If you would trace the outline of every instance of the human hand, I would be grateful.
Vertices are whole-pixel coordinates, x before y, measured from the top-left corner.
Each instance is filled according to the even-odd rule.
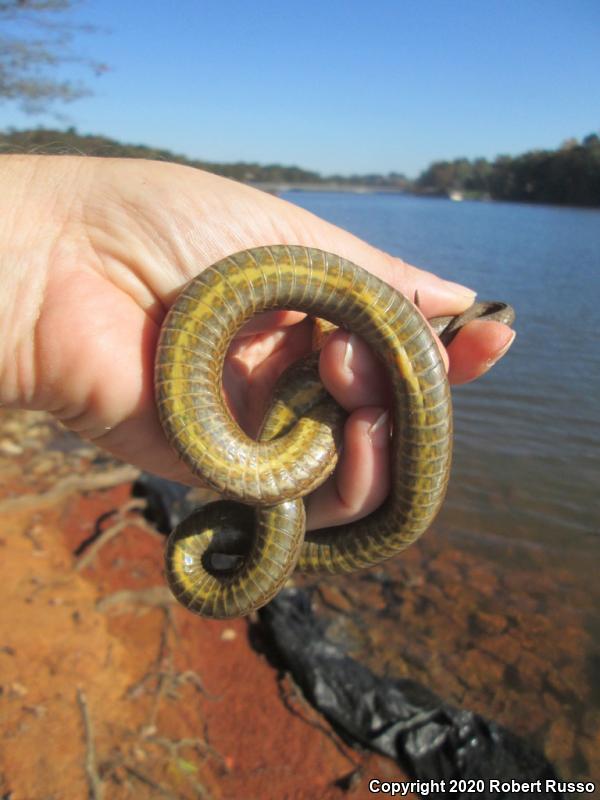
[[[417,290],[425,317],[459,313],[472,303],[473,293],[385,254],[348,233],[280,199],[201,171],[159,162],[61,157],[5,156],[0,159],[4,195],[0,201],[0,286],[0,404],[51,411],[70,428],[122,459],[163,476],[186,483],[198,484],[168,445],[160,427],[154,405],[153,366],[158,331],[167,309],[190,278],[230,253],[265,244],[299,244],[334,252],[364,267],[412,298]],[[339,523],[363,516],[379,505],[388,492],[388,427],[385,423],[386,383],[381,369],[361,340],[341,331],[328,340],[321,357],[321,374],[327,388],[350,413],[345,432],[344,453],[334,477],[309,498],[309,528]],[[228,402],[239,423],[250,433],[255,431],[275,380],[288,364],[310,349],[311,325],[297,312],[271,312],[249,323],[237,336],[225,361],[224,384]],[[459,384],[483,374],[508,348],[515,334],[499,322],[471,322],[448,348],[450,381]]]

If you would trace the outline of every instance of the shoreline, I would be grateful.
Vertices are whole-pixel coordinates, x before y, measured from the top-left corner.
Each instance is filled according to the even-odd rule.
[[[495,198],[487,194],[480,194],[469,192],[458,192],[452,191],[448,193],[424,192],[418,192],[398,187],[370,186],[360,184],[328,183],[277,182],[239,181],[245,185],[278,196],[282,194],[298,192],[317,193],[335,193],[365,195],[394,195],[428,199],[447,200],[454,202],[474,202],[542,207],[558,209],[570,209],[584,211],[600,211],[600,206],[594,205],[578,205],[526,200],[511,200]]]
[[[413,193],[399,187],[371,186],[359,184],[351,184],[331,182],[307,183],[302,182],[266,181],[244,181],[245,184],[254,188],[273,194],[281,194],[287,192],[303,191],[310,192],[328,192],[358,194],[413,194]]]

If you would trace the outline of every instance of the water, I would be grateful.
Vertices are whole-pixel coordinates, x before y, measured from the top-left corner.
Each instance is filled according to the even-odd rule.
[[[578,548],[600,548],[600,353],[596,329],[600,318],[600,211],[514,204],[461,202],[396,195],[364,195],[292,192],[287,198],[411,263],[476,289],[482,298],[504,299],[515,306],[517,338],[508,356],[487,375],[473,383],[453,390],[455,415],[455,453],[451,487],[442,518],[449,526],[460,516],[460,525],[479,539],[514,538],[518,531],[520,541],[571,551]],[[490,507],[490,497],[505,497],[505,508]],[[479,515],[491,511],[482,530]]]
[[[373,612],[373,576],[335,585],[353,594],[353,602],[362,606],[365,660],[393,674],[407,674],[422,680],[449,700],[481,711],[531,739],[567,777],[600,777],[600,588],[596,573],[600,546],[600,349],[597,330],[600,319],[600,211],[513,204],[462,202],[405,196],[292,192],[286,198],[411,263],[476,289],[482,298],[508,301],[515,306],[517,338],[506,358],[478,381],[453,390],[455,417],[455,451],[450,490],[433,532],[421,551],[385,565],[385,580],[398,587],[398,603]],[[412,580],[422,610],[438,602],[427,623],[407,610],[415,601],[406,587]],[[447,634],[439,620],[447,614]],[[459,675],[460,682],[454,688],[450,677]],[[461,624],[465,616],[475,625]]]

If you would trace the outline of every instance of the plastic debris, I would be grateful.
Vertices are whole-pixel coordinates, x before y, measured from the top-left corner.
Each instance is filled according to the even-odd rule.
[[[538,751],[505,728],[471,711],[450,706],[428,689],[409,679],[391,679],[377,676],[366,667],[345,654],[339,646],[328,639],[326,626],[312,611],[310,597],[306,591],[292,588],[283,590],[271,603],[259,612],[262,626],[280,658],[308,699],[330,722],[343,739],[351,744],[359,744],[394,759],[414,781],[446,781],[446,791],[428,796],[446,796],[450,780],[465,781],[465,792],[452,793],[454,797],[496,800],[503,798],[563,798],[563,793],[546,791],[547,781],[559,781],[554,769]],[[534,791],[497,791],[495,781],[502,783],[514,781],[531,785]],[[469,786],[483,786],[483,791],[469,791]]]

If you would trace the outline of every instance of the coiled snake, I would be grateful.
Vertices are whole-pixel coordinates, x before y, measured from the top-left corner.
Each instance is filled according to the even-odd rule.
[[[411,302],[374,275],[340,257],[313,248],[279,245],[243,251],[224,259],[203,271],[186,286],[164,319],[157,348],[155,378],[156,401],[161,424],[172,446],[194,474],[230,500],[211,504],[192,514],[171,533],[166,550],[166,574],[174,595],[194,613],[217,618],[242,616],[270,601],[296,567],[304,571],[331,573],[349,572],[375,565],[406,548],[429,527],[444,498],[451,463],[452,417],[450,393],[444,366],[431,331]],[[393,393],[393,421],[392,490],[382,506],[362,520],[305,534],[304,496],[322,483],[334,470],[344,414],[319,383],[316,354],[303,361],[280,385],[257,442],[245,435],[230,415],[222,396],[222,368],[228,345],[242,324],[257,313],[276,308],[294,309],[350,329],[368,343],[386,367]],[[509,306],[498,304],[477,304],[460,317],[434,319],[431,324],[446,342],[470,319],[484,315],[510,324],[514,316]]]

